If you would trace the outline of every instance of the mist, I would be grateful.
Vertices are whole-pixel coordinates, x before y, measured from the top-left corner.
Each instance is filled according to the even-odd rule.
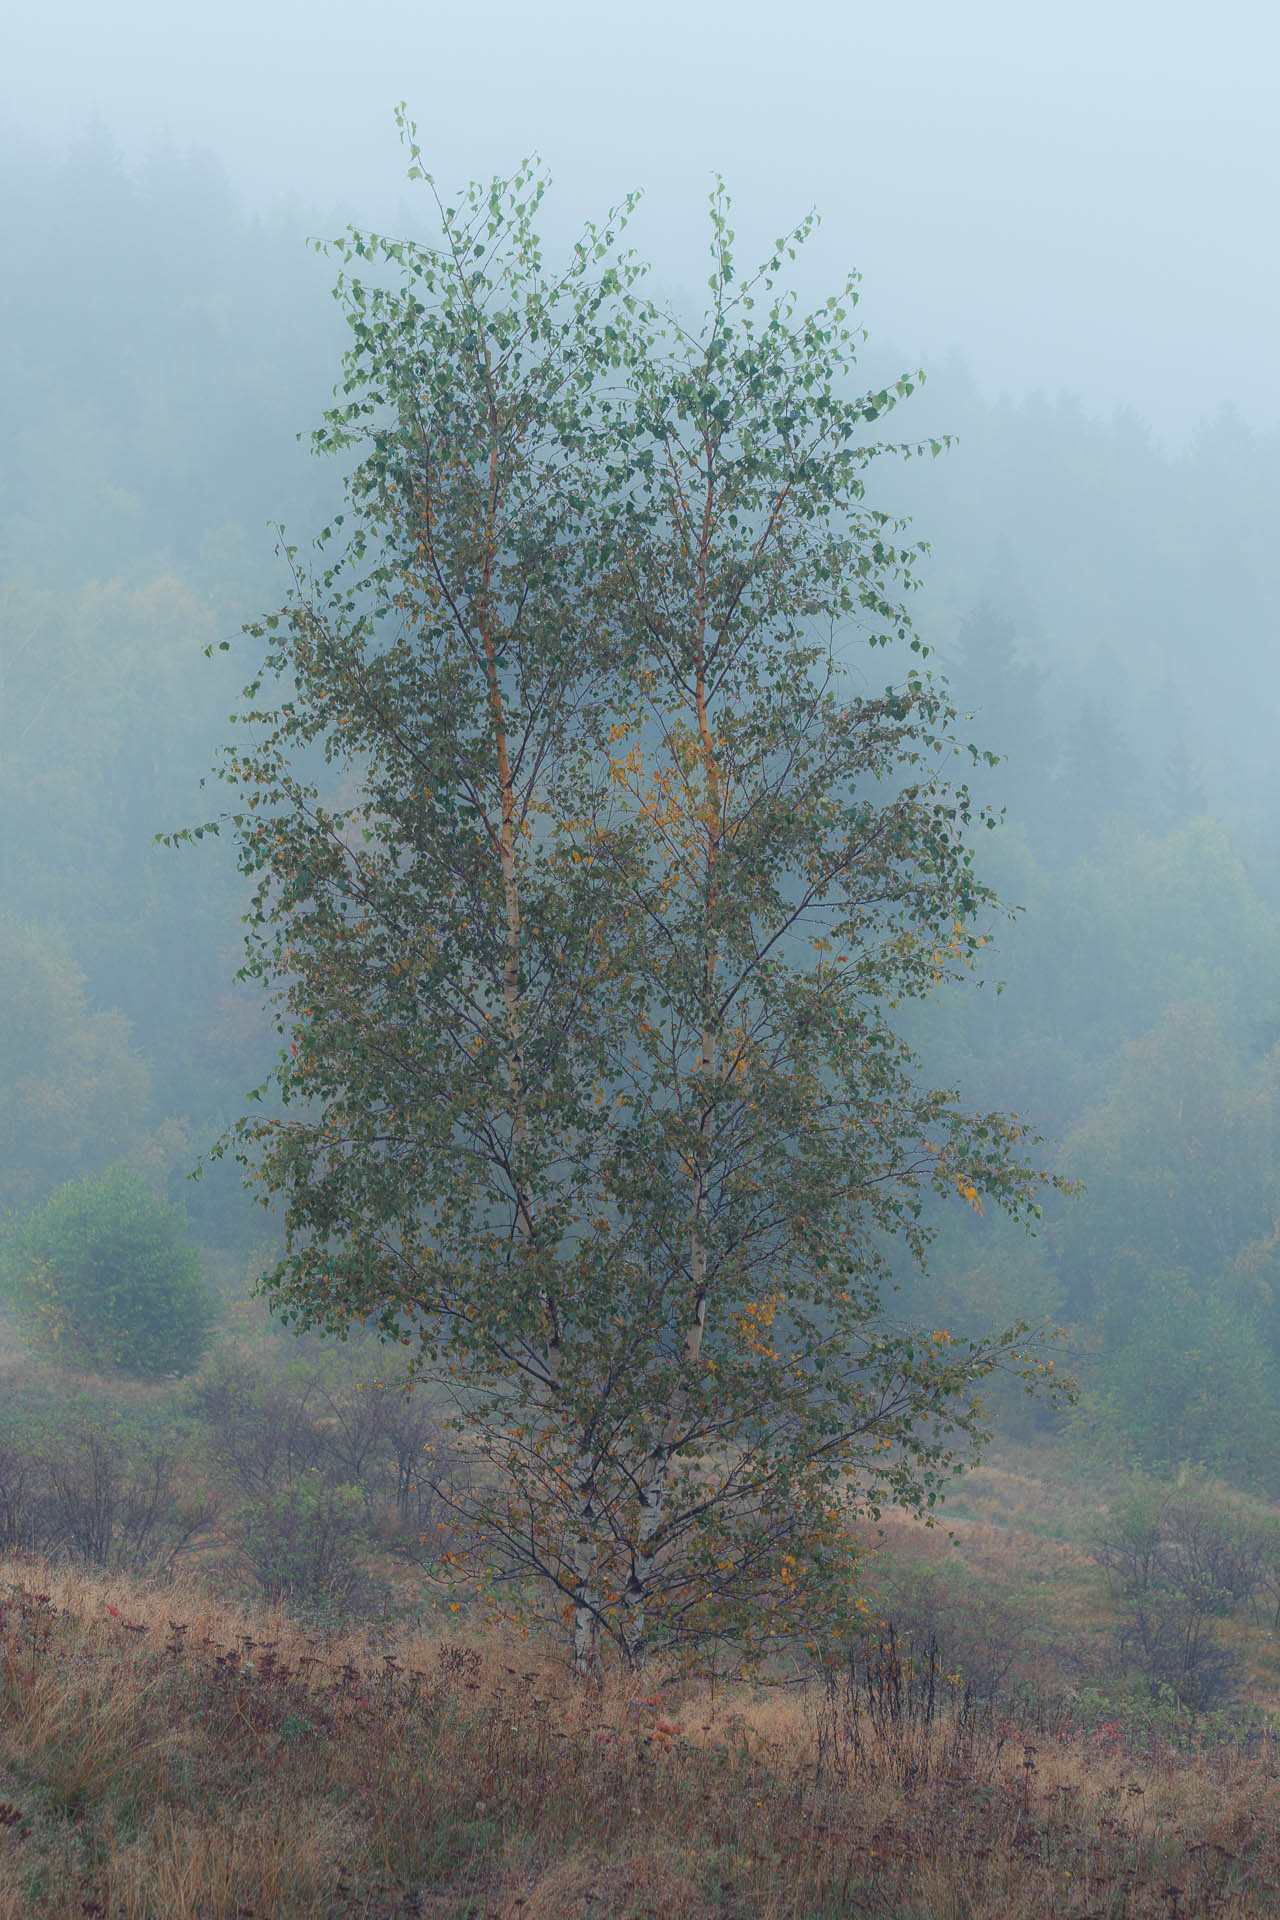
[[[216,155],[249,205],[263,213],[292,198],[316,217],[389,221],[401,203],[401,173],[389,108],[406,98],[442,184],[505,171],[536,150],[555,174],[560,231],[638,186],[648,196],[636,242],[673,280],[702,285],[703,205],[714,171],[731,185],[748,251],[816,205],[824,215],[823,239],[803,268],[816,292],[851,264],[864,273],[873,334],[928,365],[957,348],[987,393],[1074,390],[1100,411],[1129,406],[1161,435],[1183,436],[1228,401],[1261,427],[1275,423],[1280,394],[1269,332],[1279,270],[1265,241],[1278,182],[1273,131],[1280,32],[1273,8],[1230,0],[1211,17],[1188,3],[1033,9],[998,0],[959,10],[938,0],[882,8],[803,5],[782,16],[762,5],[653,6],[629,16],[560,3],[540,10],[372,4],[354,18],[330,0],[309,7],[231,5],[205,17],[130,4],[110,11],[64,4],[13,19],[0,105],[12,139],[63,144],[97,120],[131,161],[194,149]]]
[[[395,133],[402,99],[442,194],[540,155],[553,180],[542,224],[552,254],[637,188],[644,194],[627,235],[675,313],[697,317],[708,275],[708,194],[724,179],[744,266],[816,207],[822,222],[793,263],[800,303],[822,301],[857,270],[866,385],[926,375],[885,423],[885,440],[942,452],[872,462],[867,497],[923,544],[913,624],[957,707],[957,771],[996,822],[975,835],[978,871],[998,892],[975,979],[903,1010],[901,1027],[932,1083],[1017,1119],[1078,1198],[1050,1197],[1030,1239],[996,1219],[938,1209],[928,1268],[895,1271],[894,1322],[976,1337],[1015,1320],[1060,1329],[1081,1397],[1052,1411],[995,1379],[990,1398],[1001,1437],[1066,1476],[1205,1473],[1244,1498],[1280,1502],[1280,786],[1275,746],[1280,698],[1280,367],[1277,363],[1280,13],[1262,5],[953,3],[651,6],[640,15],[582,5],[243,4],[210,11],[54,3],[10,20],[0,87],[0,1019],[0,1201],[8,1242],[70,1185],[134,1172],[181,1217],[214,1293],[215,1371],[252,1321],[263,1381],[285,1369],[249,1293],[280,1235],[213,1147],[271,1071],[283,1034],[241,969],[249,891],[224,842],[164,847],[156,838],[209,821],[221,801],[205,779],[263,649],[244,629],[289,595],[288,545],[303,553],[341,507],[341,464],[310,453],[348,341],[331,258],[310,244],[358,227],[425,238],[434,212]],[[856,687],[902,671],[852,624],[833,641]]]

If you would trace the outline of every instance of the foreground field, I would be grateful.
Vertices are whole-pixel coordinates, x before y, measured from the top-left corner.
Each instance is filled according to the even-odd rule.
[[[311,1916],[433,1916],[435,1920],[804,1919],[855,1915],[897,1920],[1101,1920],[1101,1916],[1273,1916],[1280,1908],[1280,1759],[1266,1734],[1180,1748],[1153,1736],[1137,1745],[1121,1725],[1077,1726],[1060,1703],[1017,1721],[978,1706],[945,1677],[881,1656],[804,1687],[712,1692],[704,1682],[639,1690],[613,1679],[601,1696],[584,1697],[533,1641],[465,1632],[451,1640],[410,1630],[311,1637],[281,1612],[242,1613],[191,1582],[158,1587],[13,1559],[0,1564],[0,1916],[128,1920],[311,1920]]]

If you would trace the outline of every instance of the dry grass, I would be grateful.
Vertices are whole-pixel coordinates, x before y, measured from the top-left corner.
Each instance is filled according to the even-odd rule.
[[[642,1695],[616,1675],[599,1696],[577,1693],[557,1659],[532,1642],[462,1631],[451,1641],[407,1629],[391,1641],[364,1632],[315,1640],[282,1613],[245,1614],[193,1582],[162,1588],[15,1561],[0,1566],[0,1920],[103,1916],[121,1920],[307,1920],[314,1916],[435,1916],[435,1920],[728,1919],[998,1920],[1173,1915],[1273,1916],[1280,1908],[1280,1768],[1268,1741],[1189,1754],[1126,1750],[1122,1739],[1056,1722],[1041,1730],[966,1710],[955,1692],[925,1712],[846,1672],[808,1690],[717,1693],[687,1682]]]
[[[1000,1437],[978,1465],[967,1469],[948,1491],[948,1517],[994,1522],[1050,1538],[1070,1538],[1082,1519],[1123,1489],[1123,1475],[1109,1480],[1092,1462],[1088,1474],[1064,1472],[1063,1446],[1050,1441],[1019,1442]]]

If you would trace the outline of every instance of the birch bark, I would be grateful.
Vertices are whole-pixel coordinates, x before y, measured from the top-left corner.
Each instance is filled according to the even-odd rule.
[[[688,1403],[690,1382],[701,1360],[708,1306],[707,1257],[705,1222],[715,1107],[711,1089],[718,1055],[714,1000],[718,955],[715,926],[718,853],[724,826],[720,771],[708,711],[706,677],[706,608],[714,506],[714,447],[705,440],[706,476],[695,578],[695,670],[694,703],[706,793],[702,1008],[698,1076],[701,1102],[697,1143],[693,1159],[690,1243],[690,1316],[683,1340],[676,1383],[666,1405],[664,1423],[651,1444],[640,1494],[640,1511],[624,1600],[621,1637],[628,1666],[634,1671],[642,1671],[647,1660],[645,1609],[654,1569],[670,1462]]]
[[[480,602],[487,685],[493,724],[500,797],[498,849],[503,888],[505,949],[502,988],[508,1038],[507,1071],[512,1113],[511,1170],[517,1234],[527,1255],[537,1248],[533,1199],[527,1182],[524,1154],[528,1139],[528,1104],[520,973],[521,943],[521,900],[516,852],[517,798],[511,764],[506,716],[491,614],[492,568],[495,554],[501,429],[491,384],[489,397],[490,455],[488,509]],[[601,1678],[600,1607],[594,1456],[585,1446],[574,1459],[572,1490],[577,1529],[572,1550],[573,1582],[573,1655],[575,1675],[583,1683]],[[544,1285],[539,1291],[546,1345],[542,1364],[544,1405],[553,1403],[560,1389],[563,1331],[555,1298]],[[490,354],[485,346],[485,364],[491,375]]]

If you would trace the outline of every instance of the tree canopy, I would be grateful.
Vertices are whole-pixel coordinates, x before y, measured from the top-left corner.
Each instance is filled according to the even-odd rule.
[[[618,237],[627,210],[585,233],[563,269],[546,267],[535,224],[543,182],[528,170],[443,203],[435,246],[350,233],[337,289],[353,328],[343,391],[315,442],[354,458],[346,501],[286,606],[254,629],[266,651],[221,771],[239,795],[227,818],[254,891],[246,972],[273,994],[285,1047],[263,1110],[232,1134],[254,1184],[283,1201],[287,1244],[266,1285],[290,1316],[338,1330],[371,1318],[452,1392],[483,1459],[458,1520],[491,1579],[560,1596],[584,1675],[608,1635],[636,1668],[652,1643],[691,1648],[713,1637],[748,1654],[834,1626],[855,1606],[849,1517],[887,1497],[922,1506],[984,1425],[979,1386],[1002,1363],[1041,1373],[1016,1326],[975,1341],[890,1325],[881,1308],[890,1244],[925,1260],[928,1195],[1031,1218],[1045,1177],[1028,1163],[1024,1125],[933,1087],[893,1023],[894,1009],[972,966],[994,911],[971,848],[985,817],[952,770],[983,756],[958,744],[951,702],[925,669],[906,607],[919,553],[865,493],[867,469],[887,452],[880,425],[916,384],[858,392],[853,280],[814,313],[799,314],[783,282],[806,221],[749,278],[739,277],[724,194],[712,197],[710,303],[698,330],[654,306]],[[877,658],[900,676],[873,688]]]

